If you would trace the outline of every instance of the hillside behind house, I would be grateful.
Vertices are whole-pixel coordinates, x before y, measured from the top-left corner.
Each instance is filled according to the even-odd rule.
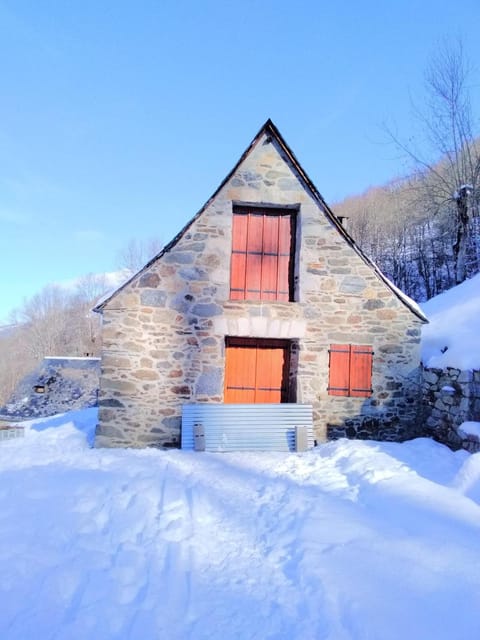
[[[417,301],[424,301],[456,285],[454,248],[457,237],[457,211],[453,196],[440,207],[433,207],[417,189],[415,176],[395,180],[383,185],[371,187],[362,194],[354,195],[334,204],[332,208],[335,214],[345,219],[347,229],[359,246],[371,257],[398,288]],[[468,226],[466,265],[466,277],[471,277],[480,271],[480,218],[476,206]]]

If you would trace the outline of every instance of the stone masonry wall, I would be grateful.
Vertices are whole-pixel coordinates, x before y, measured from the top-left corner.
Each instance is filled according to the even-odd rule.
[[[316,441],[344,435],[351,437],[401,439],[417,435],[420,386],[419,347],[421,321],[396,297],[330,223],[294,171],[277,142],[263,135],[214,198],[169,251],[143,271],[105,305],[99,424],[96,437],[96,446],[179,446],[182,404],[188,402],[223,402],[225,337],[229,336],[290,339],[298,353],[296,401],[313,404]],[[232,208],[235,203],[287,206],[297,209],[295,302],[229,301]],[[371,399],[328,396],[329,347],[333,342],[374,346],[373,393]]]
[[[468,370],[464,371],[454,368],[439,369],[433,368],[426,368],[423,375],[424,383],[424,393],[425,419],[429,434],[437,440],[455,449],[464,448],[472,452],[480,451],[480,442],[474,436],[462,437],[457,430],[462,423],[468,421],[480,421],[480,370]]]

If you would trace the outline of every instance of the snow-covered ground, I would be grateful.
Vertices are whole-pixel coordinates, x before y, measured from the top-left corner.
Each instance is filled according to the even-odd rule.
[[[149,450],[93,450],[87,444],[97,418],[95,408],[27,425],[25,438],[0,443],[0,640],[138,640],[276,640],[472,640],[480,635],[480,454],[455,453],[429,440],[421,439],[401,444],[341,440],[304,454],[255,453],[219,454]]]
[[[422,361],[426,366],[439,368],[452,367],[463,369],[480,369],[480,274],[477,275],[461,284],[438,295],[421,305],[431,324],[424,326],[422,332]]]

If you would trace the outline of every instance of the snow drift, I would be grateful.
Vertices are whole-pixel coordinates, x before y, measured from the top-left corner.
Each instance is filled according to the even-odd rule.
[[[0,636],[2,640],[49,639],[154,640],[258,639],[345,640],[464,639],[477,637],[480,624],[480,454],[456,453],[426,438],[401,444],[341,440],[324,445],[306,454],[255,453],[199,454],[184,451],[132,450],[93,450],[87,445],[97,418],[95,408],[27,425],[25,438],[0,444]]]
[[[439,368],[454,367],[462,370],[473,369],[480,369],[480,273],[472,278],[438,295],[421,305],[431,324],[424,326],[422,330],[422,360],[425,366]]]

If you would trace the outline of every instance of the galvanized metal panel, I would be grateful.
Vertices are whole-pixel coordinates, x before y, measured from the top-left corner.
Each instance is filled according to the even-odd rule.
[[[305,426],[298,426],[298,424],[295,428],[295,450],[298,452],[306,451],[308,448],[308,428]]]
[[[183,404],[181,443],[182,449],[194,450],[194,433],[195,425],[203,425],[205,436],[205,451],[214,451],[263,450],[268,451],[295,451],[295,428],[300,425],[307,428],[308,449],[314,446],[312,410],[312,405],[287,403],[269,404],[204,404]]]
[[[0,431],[0,441],[10,440],[11,439],[20,437],[24,437],[24,427],[9,426],[11,427],[1,428]]]

